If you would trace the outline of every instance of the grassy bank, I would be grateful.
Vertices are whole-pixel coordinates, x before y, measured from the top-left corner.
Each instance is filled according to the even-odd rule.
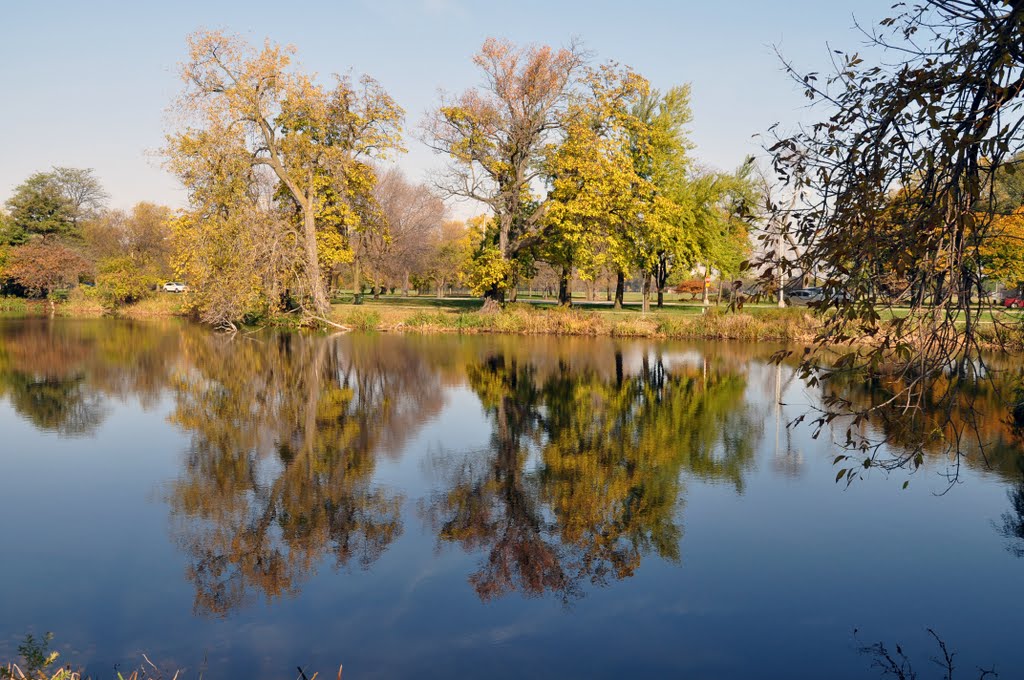
[[[804,309],[754,308],[741,312],[726,312],[723,308],[675,307],[654,311],[645,315],[634,309],[618,310],[597,307],[568,309],[557,307],[515,303],[496,313],[481,313],[477,300],[472,307],[441,301],[437,304],[410,304],[377,302],[360,305],[335,305],[334,320],[358,330],[431,333],[501,333],[508,334],[719,339],[758,341],[802,341],[811,339],[817,327],[816,318]]]
[[[120,307],[113,313],[104,307],[96,296],[83,289],[76,289],[69,294],[66,299],[51,304],[49,300],[31,300],[13,297],[0,297],[0,316],[7,317],[45,316],[52,314],[61,317],[76,318],[96,318],[108,315],[127,318],[164,318],[184,315],[181,295],[161,293],[133,304]]]

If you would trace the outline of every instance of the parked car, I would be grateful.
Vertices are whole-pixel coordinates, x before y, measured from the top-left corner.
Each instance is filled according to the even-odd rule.
[[[788,292],[785,297],[787,302],[792,305],[805,305],[823,300],[823,295],[820,288],[808,288],[795,290]]]
[[[171,293],[182,293],[186,291],[187,287],[184,283],[178,282],[168,282],[163,285],[163,291]]]
[[[1024,307],[1024,297],[1012,296],[1008,296],[1003,298],[1002,302],[1003,306],[1008,308],[1019,309]]]

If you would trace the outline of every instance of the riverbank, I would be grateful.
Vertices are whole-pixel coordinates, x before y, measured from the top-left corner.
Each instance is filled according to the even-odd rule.
[[[675,302],[642,314],[638,303],[617,310],[606,304],[581,302],[569,308],[538,301],[509,304],[498,312],[482,312],[479,298],[386,297],[356,305],[346,300],[332,305],[331,321],[353,330],[366,332],[536,335],[759,341],[811,344],[821,328],[821,318],[806,307],[779,308],[773,305],[747,305],[741,310],[731,310],[727,307]],[[94,318],[106,316],[134,319],[185,317],[183,296],[162,293],[110,313],[92,296],[77,291],[51,308],[49,301],[33,301],[16,298],[0,298],[0,317],[55,315],[70,318]],[[1024,325],[1016,309],[988,313],[978,325],[978,340],[985,349],[1024,352]],[[286,315],[257,324],[287,327],[295,325],[295,317]],[[900,314],[898,310],[887,310],[890,319]]]
[[[738,312],[730,312],[720,307],[682,306],[657,310],[642,315],[638,310],[586,309],[540,306],[524,303],[512,304],[497,312],[488,313],[462,306],[438,304],[426,306],[377,302],[358,306],[335,305],[332,320],[356,330],[390,332],[445,333],[490,333],[524,335],[602,336],[643,338],[716,339],[795,342],[812,340],[818,328],[818,320],[805,309],[756,308]]]

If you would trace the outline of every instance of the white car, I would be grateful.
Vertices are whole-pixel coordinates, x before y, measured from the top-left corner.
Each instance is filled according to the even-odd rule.
[[[168,282],[163,285],[163,291],[171,293],[182,293],[186,291],[187,287],[184,283],[176,282]]]
[[[803,289],[795,290],[786,295],[786,301],[793,305],[805,305],[823,300],[823,295],[820,288]]]

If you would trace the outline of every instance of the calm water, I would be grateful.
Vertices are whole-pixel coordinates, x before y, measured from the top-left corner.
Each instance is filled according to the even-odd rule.
[[[1024,567],[1011,494],[1023,492],[1017,442],[994,407],[980,421],[991,464],[972,463],[961,472],[961,483],[944,496],[946,460],[935,453],[902,492],[905,474],[875,475],[846,489],[834,483],[833,445],[784,424],[818,399],[788,367],[769,364],[770,348],[739,344],[689,344],[541,338],[252,335],[232,339],[189,326],[100,321],[0,321],[0,658],[12,652],[26,631],[55,631],[63,653],[100,673],[141,654],[206,678],[295,676],[295,665],[327,672],[344,662],[346,677],[527,677],[874,678],[851,632],[859,627],[864,641],[900,642],[927,668],[926,626],[935,628],[957,650],[964,669],[994,663],[1003,677],[1024,677]]]

